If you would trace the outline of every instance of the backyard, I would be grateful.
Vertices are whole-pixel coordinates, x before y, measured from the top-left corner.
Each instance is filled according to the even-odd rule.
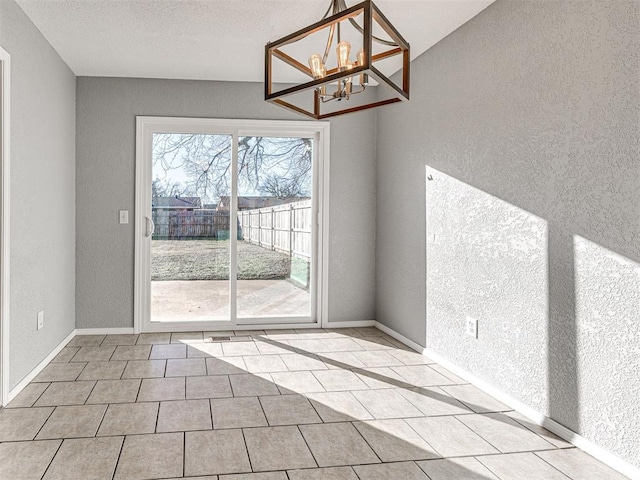
[[[229,280],[229,240],[152,240],[151,281],[184,280]],[[237,247],[238,255],[238,280],[276,280],[289,278],[291,270],[291,257],[244,241],[238,241]]]
[[[152,282],[152,318],[156,321],[190,321],[229,319],[229,240],[152,240],[151,278]],[[266,316],[309,315],[310,295],[308,289],[302,288],[290,279],[292,257],[245,241],[238,241],[238,268],[237,301],[238,315],[253,317]],[[294,258],[294,273],[298,270]]]

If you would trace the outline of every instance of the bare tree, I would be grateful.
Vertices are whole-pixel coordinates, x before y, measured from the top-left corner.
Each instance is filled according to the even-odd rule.
[[[159,178],[155,178],[152,183],[152,197],[176,197],[187,196],[189,195],[188,190],[186,186],[178,182],[171,182],[166,179],[162,180]]]
[[[238,186],[241,195],[249,192],[281,197],[302,196],[310,196],[311,190],[312,155],[312,143],[310,139],[301,138],[240,137],[238,144]],[[203,197],[209,201],[215,200],[221,196],[230,194],[231,170],[231,137],[226,135],[182,134],[155,134],[153,141],[154,163],[154,172],[164,172],[165,181],[171,177],[171,171],[180,170],[186,178],[184,191]]]
[[[239,182],[245,182],[256,191],[262,194],[280,197],[309,196],[311,192],[312,146],[311,140],[306,138],[245,137],[240,139],[239,146]]]
[[[300,197],[308,196],[309,195],[305,186],[300,180],[299,178],[285,178],[273,175],[267,175],[260,184],[259,190],[262,195],[281,198]]]
[[[230,190],[231,138],[226,135],[176,134],[155,134],[153,140],[154,172],[164,172],[165,177],[171,177],[171,170],[180,170],[186,177],[185,185],[191,194],[210,199],[229,194]]]

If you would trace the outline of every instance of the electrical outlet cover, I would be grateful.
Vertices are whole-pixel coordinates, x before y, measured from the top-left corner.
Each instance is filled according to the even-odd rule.
[[[478,338],[478,321],[475,319],[471,317],[467,317],[466,320],[465,333],[470,336],[474,338]]]

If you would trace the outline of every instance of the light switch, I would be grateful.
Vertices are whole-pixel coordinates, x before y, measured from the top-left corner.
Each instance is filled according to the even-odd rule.
[[[128,224],[129,220],[128,215],[128,210],[120,210],[119,213],[119,223],[122,224]]]

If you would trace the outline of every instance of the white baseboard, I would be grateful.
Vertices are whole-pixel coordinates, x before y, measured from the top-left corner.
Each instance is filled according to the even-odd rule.
[[[496,388],[479,378],[454,364],[439,354],[414,342],[377,321],[375,326],[392,337],[418,352],[428,357],[460,377],[522,414],[534,423],[543,427],[584,451],[610,467],[633,480],[640,480],[640,469],[623,460],[587,439],[576,433],[552,419],[538,412],[527,405]]]
[[[352,322],[330,322],[321,327],[318,323],[290,323],[268,324],[233,325],[228,324],[205,327],[201,326],[192,326],[182,327],[176,324],[164,325],[156,325],[143,333],[154,333],[183,332],[200,331],[211,332],[236,330],[234,331],[253,330],[295,329],[298,330],[318,328],[332,328],[365,327],[372,326],[376,323],[373,321],[354,321]],[[88,329],[84,330],[79,330],[79,334],[131,333],[134,332],[123,332],[107,331],[104,329]]]
[[[424,353],[424,347],[423,347],[417,343],[412,341],[404,336],[396,332],[390,328],[384,325],[379,322],[375,322],[375,327],[407,346],[420,353]]]
[[[12,400],[35,378],[76,335],[76,330],[73,330],[59,345],[55,347],[53,351],[44,359],[21,381],[12,389],[9,392],[7,400],[7,404]]]
[[[451,362],[437,353],[425,348],[424,354],[444,367],[520,413],[536,424],[542,426],[567,441],[619,472],[634,480],[640,480],[640,469],[628,463],[582,436],[576,433],[554,420],[535,410],[482,380]]]
[[[316,322],[312,323],[282,323],[278,324],[266,323],[257,323],[232,326],[224,326],[220,328],[208,328],[203,331],[209,332],[219,330],[232,330],[236,331],[251,330],[259,330],[290,329],[300,329],[319,328],[319,324]]]
[[[328,321],[322,325],[322,328],[349,328],[366,327],[375,326],[377,322],[373,320],[362,320],[360,321]]]
[[[127,334],[133,334],[134,332],[133,327],[128,327],[126,328],[91,328],[75,329],[76,335],[104,335]]]

